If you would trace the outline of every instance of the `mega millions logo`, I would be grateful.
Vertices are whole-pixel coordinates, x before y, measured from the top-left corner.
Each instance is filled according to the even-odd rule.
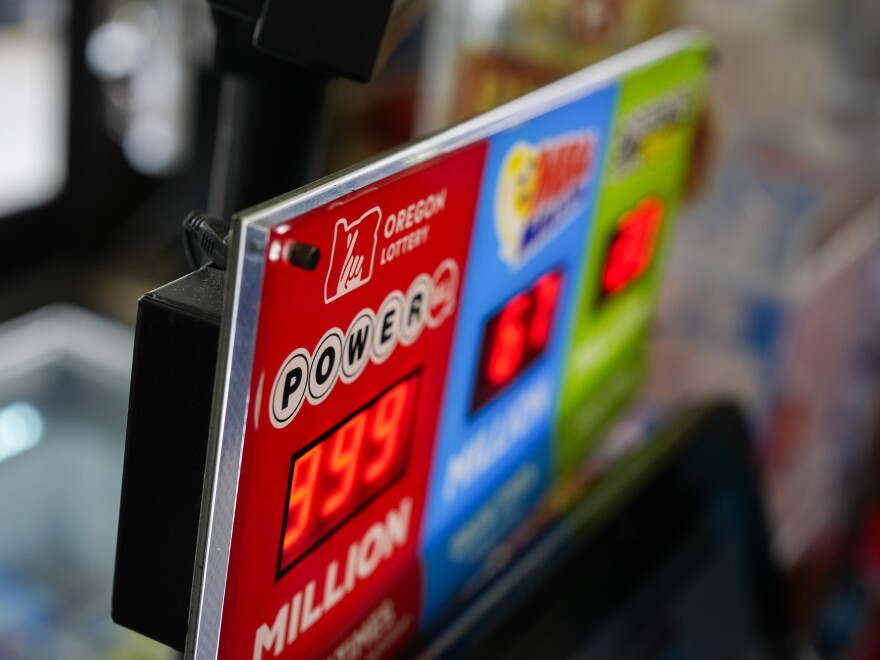
[[[542,141],[536,145],[525,141],[519,141],[512,145],[503,161],[498,180],[495,203],[495,224],[500,243],[500,258],[515,267],[530,256],[583,209],[595,159],[596,135],[589,130],[560,136]]]

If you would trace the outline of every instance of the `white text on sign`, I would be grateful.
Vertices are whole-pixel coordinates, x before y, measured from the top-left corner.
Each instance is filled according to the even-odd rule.
[[[404,497],[396,508],[389,510],[385,518],[374,523],[366,532],[360,542],[353,543],[349,548],[343,565],[335,558],[327,567],[323,585],[314,580],[309,581],[303,590],[297,592],[290,601],[280,607],[271,625],[265,623],[256,631],[254,645],[253,660],[261,660],[265,651],[271,651],[274,656],[279,656],[286,647],[295,643],[299,635],[304,633],[317,623],[328,611],[342,601],[344,597],[355,589],[357,583],[370,577],[381,563],[391,557],[397,549],[403,547],[408,539],[413,503],[411,497]]]
[[[275,428],[284,428],[293,420],[307,398],[312,405],[320,404],[329,394],[338,379],[350,384],[356,380],[370,361],[376,364],[385,363],[399,343],[407,347],[416,341],[425,327],[436,329],[451,315],[456,306],[459,278],[459,266],[453,259],[446,259],[438,265],[432,276],[423,273],[415,277],[406,292],[395,290],[388,293],[378,310],[364,308],[354,318],[345,333],[338,327],[330,328],[318,342],[313,353],[304,348],[298,348],[289,354],[277,372],[268,406],[270,419]]]

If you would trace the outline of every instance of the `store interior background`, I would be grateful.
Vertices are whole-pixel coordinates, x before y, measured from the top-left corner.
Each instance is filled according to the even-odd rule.
[[[740,402],[752,427],[775,556],[784,572],[794,634],[815,657],[880,657],[880,166],[880,3],[870,0],[447,0],[433,4],[368,86],[336,80],[328,85],[314,179],[482,111],[679,25],[698,26],[718,44],[709,111],[702,126],[687,202],[678,222],[651,343],[652,364],[644,392],[630,414],[648,418],[697,401],[730,398]],[[214,34],[205,0],[11,0],[0,7],[0,657],[174,657],[174,652],[111,623],[109,609],[135,315],[139,295],[189,272],[182,247],[180,223],[188,211],[207,206],[219,84],[210,67]]]

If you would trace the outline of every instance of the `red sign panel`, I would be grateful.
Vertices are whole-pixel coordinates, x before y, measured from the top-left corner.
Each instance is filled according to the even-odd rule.
[[[334,647],[345,643],[345,635],[365,622],[392,629],[383,644],[401,643],[415,628],[421,589],[416,554],[432,450],[458,301],[482,171],[485,147],[478,145],[384,182],[380,189],[362,191],[272,228],[268,242],[250,396],[251,407],[241,461],[241,473],[220,642],[221,658],[272,657],[276,652],[315,653],[315,639]],[[285,258],[296,241],[317,247],[322,255],[315,271],[299,270]],[[320,316],[300,311],[322,309]]]

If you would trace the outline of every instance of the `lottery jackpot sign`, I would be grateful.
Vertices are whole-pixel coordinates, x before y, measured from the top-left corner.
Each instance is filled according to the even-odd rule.
[[[449,130],[361,167],[238,214],[234,232],[230,289],[225,306],[206,495],[187,652],[197,657],[258,658],[321,656],[340,659],[385,656],[419,643],[469,597],[471,585],[499,542],[590,453],[592,441],[636,389],[662,256],[681,189],[705,83],[708,44],[696,32],[673,32]]]

